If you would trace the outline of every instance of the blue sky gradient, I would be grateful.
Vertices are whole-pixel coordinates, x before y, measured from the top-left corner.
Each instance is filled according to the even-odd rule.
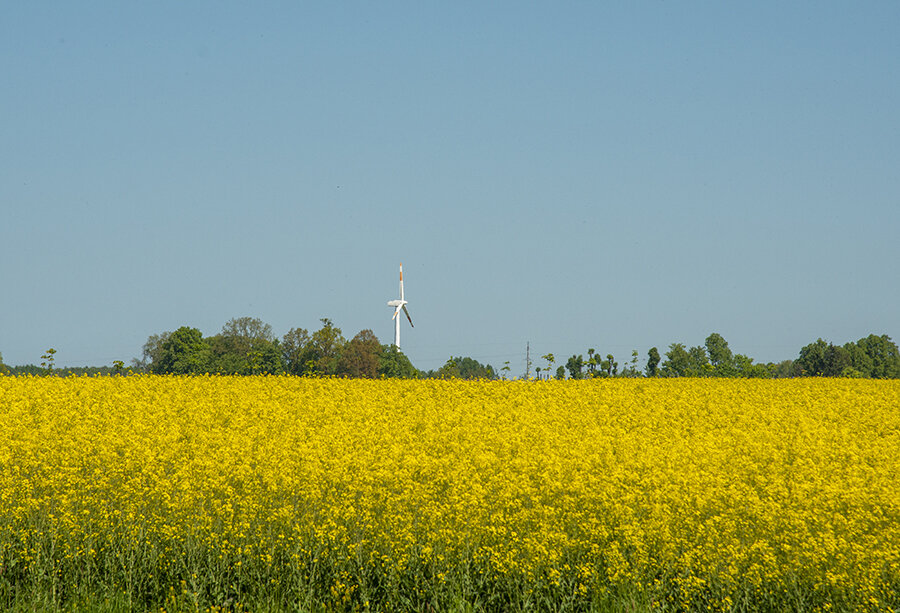
[[[788,359],[819,336],[840,344],[875,332],[900,340],[900,36],[900,4],[895,2],[621,3],[266,3],[260,6],[229,2],[91,3],[7,3],[0,10],[0,55],[4,85],[0,100],[0,284],[3,289],[0,352],[7,364],[38,363],[45,349],[55,347],[58,365],[105,365],[139,356],[147,336],[188,324],[211,336],[230,318],[248,315],[264,319],[279,337],[295,326],[314,330],[329,316],[348,338],[366,327],[390,343],[398,263],[403,263],[413,329],[403,329],[402,347],[419,369],[436,369],[455,354],[524,372],[526,341],[535,357],[551,351],[560,359],[592,347],[625,363],[636,348],[644,364],[649,346],[700,345],[710,332],[720,332],[736,351],[764,362]]]

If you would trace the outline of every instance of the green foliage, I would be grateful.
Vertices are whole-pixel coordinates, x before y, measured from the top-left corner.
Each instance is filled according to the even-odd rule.
[[[395,345],[382,345],[382,351],[379,358],[378,375],[382,377],[391,378],[402,378],[411,379],[419,377],[419,373],[412,364],[406,355],[401,352]]]
[[[852,365],[850,352],[844,348],[824,341],[820,337],[817,341],[801,348],[798,360],[804,375],[815,376],[837,377],[841,375],[844,369]]]
[[[585,363],[582,355],[572,355],[567,361],[565,367],[569,374],[569,378],[574,379],[583,379],[584,375],[583,368]]]
[[[657,347],[652,347],[648,352],[648,360],[645,372],[648,377],[656,377],[658,374],[658,368],[661,358]]]
[[[632,351],[632,355],[631,359],[629,363],[622,372],[621,375],[622,376],[631,378],[640,377],[642,373],[638,367],[639,353],[636,349]]]
[[[336,373],[340,376],[359,378],[377,378],[382,354],[384,349],[372,330],[367,329],[360,332],[349,341],[344,348],[338,361]]]
[[[666,359],[660,368],[660,375],[667,377],[672,377],[687,376],[690,368],[691,358],[683,343],[671,343],[666,354]]]
[[[429,376],[437,378],[458,378],[471,380],[478,379],[485,379],[494,380],[499,378],[491,365],[482,364],[473,358],[467,357],[452,357],[435,373],[429,373]]]
[[[324,376],[337,374],[337,367],[342,352],[347,341],[342,335],[341,329],[334,326],[331,320],[327,318],[321,318],[322,328],[312,334],[310,341],[310,358],[307,362],[305,374]]]
[[[160,343],[157,351],[158,357],[151,365],[151,372],[158,374],[199,374],[207,372],[212,355],[209,344],[204,341],[202,334],[198,329],[182,326]]]
[[[302,328],[291,328],[288,333],[284,335],[280,348],[285,371],[289,374],[298,375],[304,375],[306,372],[306,365],[312,361],[312,349],[310,345],[310,337],[308,331]]]
[[[850,342],[841,347],[820,339],[800,349],[800,355],[796,361],[804,375],[837,377],[842,376],[859,376],[875,378],[900,378],[900,353],[896,344],[886,335],[879,336],[872,334],[855,342]]]
[[[735,363],[735,358],[725,339],[719,333],[712,333],[706,338],[705,343],[706,351],[715,376],[719,376],[730,377],[738,375],[738,370]]]
[[[281,351],[269,325],[256,318],[243,317],[227,321],[219,335],[207,339],[212,355],[209,367],[210,371],[225,374],[251,375],[256,374],[279,374],[284,372]]]
[[[47,374],[49,374],[53,371],[55,359],[55,354],[58,352],[53,348],[49,348],[41,357],[42,361],[41,366],[46,369]]]
[[[852,366],[866,377],[881,378],[900,378],[900,351],[895,343],[886,335],[877,336],[871,333],[870,335],[857,341],[856,345],[857,351],[850,351]]]

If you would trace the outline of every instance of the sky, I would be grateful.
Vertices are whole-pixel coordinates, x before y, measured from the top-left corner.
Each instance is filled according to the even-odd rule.
[[[230,319],[249,315],[270,324],[279,338],[292,328],[318,329],[327,317],[349,338],[366,328],[389,344],[400,262],[414,328],[403,322],[400,347],[420,370],[438,369],[451,356],[466,356],[522,374],[528,349],[535,367],[594,349],[627,364],[636,349],[643,367],[649,347],[695,346],[717,331],[735,351],[765,363],[791,359],[818,337],[840,344],[874,333],[900,337],[900,2],[857,2],[205,2],[4,2],[0,11],[0,352],[7,365],[38,364],[46,348],[56,348],[56,365],[106,365],[139,357],[148,336],[187,325],[213,336]]]

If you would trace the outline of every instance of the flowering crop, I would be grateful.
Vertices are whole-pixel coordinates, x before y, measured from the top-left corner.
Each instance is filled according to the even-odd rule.
[[[785,380],[647,379],[490,382],[310,379],[290,377],[0,377],[0,608],[70,608],[87,599],[114,598],[125,609],[170,609],[358,610],[479,608],[485,610],[588,610],[632,606],[650,610],[882,610],[900,607],[900,383],[893,381],[814,379]]]

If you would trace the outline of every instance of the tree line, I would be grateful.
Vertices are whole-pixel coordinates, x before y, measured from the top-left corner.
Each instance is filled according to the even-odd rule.
[[[646,364],[642,370],[638,366],[638,351],[633,351],[631,360],[620,372],[619,364],[611,353],[603,357],[594,348],[588,349],[588,359],[582,354],[572,356],[554,371],[555,356],[551,353],[542,357],[547,364],[542,378],[540,367],[537,371],[539,379],[548,377],[577,379],[618,376],[633,377],[719,377],[774,378],[809,376],[878,378],[900,378],[900,352],[889,336],[873,334],[842,346],[819,339],[801,348],[798,358],[777,363],[757,363],[746,355],[733,353],[725,339],[719,333],[712,333],[706,339],[704,344],[688,348],[683,343],[671,343],[663,360],[656,346],[648,351]]]
[[[229,320],[218,334],[206,338],[197,328],[183,326],[174,331],[151,335],[144,345],[142,357],[132,361],[132,371],[159,374],[215,374],[232,375],[287,374],[302,376],[338,376],[358,378],[395,377],[413,378],[419,375],[407,357],[394,346],[382,345],[371,330],[362,330],[348,341],[330,319],[322,318],[320,329],[310,333],[306,328],[292,328],[280,339],[273,334],[271,326],[257,318],[241,317]]]
[[[396,346],[381,344],[371,329],[362,330],[348,341],[330,319],[323,318],[319,329],[310,333],[306,328],[292,328],[281,339],[275,336],[270,325],[253,316],[230,319],[218,334],[206,337],[197,328],[183,326],[174,331],[151,335],[143,346],[142,357],[133,359],[129,370],[119,359],[110,366],[54,369],[55,350],[51,348],[42,355],[41,365],[4,366],[0,354],[0,373],[19,375],[72,374],[125,374],[129,372],[161,374],[219,374],[230,375],[285,374],[304,376],[332,376],[358,378],[426,378],[505,379],[510,377],[509,361],[499,370],[470,357],[452,356],[439,370],[417,370]],[[900,378],[900,351],[888,335],[871,335],[840,346],[820,339],[801,348],[797,358],[776,363],[757,363],[746,355],[733,353],[725,339],[719,333],[711,333],[702,345],[687,347],[681,343],[672,343],[663,357],[656,346],[649,349],[645,363],[641,365],[637,349],[632,351],[630,360],[620,365],[613,354],[589,348],[585,354],[575,354],[559,365],[553,353],[542,356],[545,365],[535,368],[536,379],[585,379],[603,377],[732,377],[777,378],[802,376]],[[522,378],[533,378],[529,363]]]

